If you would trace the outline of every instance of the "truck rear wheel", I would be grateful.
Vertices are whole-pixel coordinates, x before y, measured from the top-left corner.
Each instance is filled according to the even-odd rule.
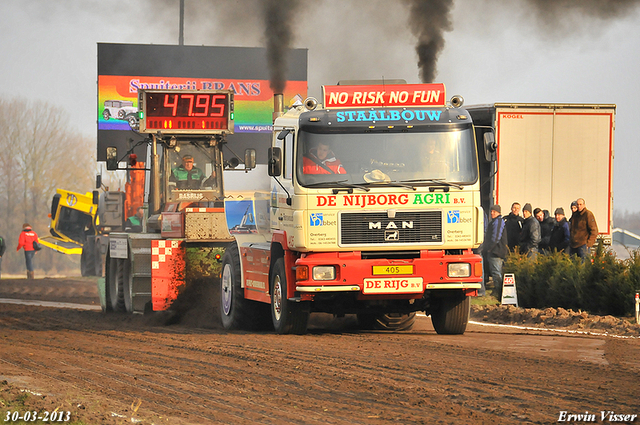
[[[357,315],[358,324],[361,329],[374,330],[380,330],[403,331],[412,329],[415,322],[416,313],[414,312],[408,314],[394,313],[366,313]]]
[[[123,286],[124,282],[124,261],[121,259],[116,259],[108,257],[107,260],[109,269],[107,285],[107,292],[109,296],[108,300],[107,300],[110,305],[112,310],[116,312],[125,312],[124,294],[124,290]]]
[[[265,320],[268,324],[268,305],[250,300],[244,299],[244,291],[241,286],[240,265],[240,260],[238,248],[236,243],[232,243],[226,249],[222,259],[222,267],[220,283],[220,310],[222,325],[226,330],[258,329],[265,324]]]
[[[278,258],[275,263],[271,280],[271,312],[273,324],[276,332],[280,334],[286,334],[291,333],[298,334],[302,334],[306,333],[310,312],[310,306],[308,302],[300,302],[290,301],[287,297],[287,283],[284,262],[284,258]]]
[[[438,334],[462,334],[465,332],[469,317],[470,311],[470,297],[466,296],[462,291],[452,291],[452,292],[432,299],[431,317],[434,328]]]

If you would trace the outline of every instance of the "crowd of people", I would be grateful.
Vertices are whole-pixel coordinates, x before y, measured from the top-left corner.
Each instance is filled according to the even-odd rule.
[[[500,205],[493,205],[490,212],[491,218],[486,227],[485,239],[482,248],[482,252],[486,268],[485,278],[491,277],[499,299],[502,291],[502,265],[509,252],[518,251],[530,257],[535,257],[540,253],[563,252],[571,255],[575,255],[583,259],[587,256],[589,249],[595,244],[598,233],[598,228],[593,213],[587,209],[584,198],[580,198],[571,203],[571,217],[567,221],[563,207],[556,208],[554,212],[555,219],[551,217],[548,211],[538,208],[532,209],[531,203],[526,203],[522,209],[522,216],[520,216],[521,205],[516,202],[512,204],[510,213],[503,218]],[[479,295],[484,295],[485,287],[484,283]]]

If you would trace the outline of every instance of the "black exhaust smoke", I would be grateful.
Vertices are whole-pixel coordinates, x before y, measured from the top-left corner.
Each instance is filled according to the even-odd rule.
[[[450,16],[450,12],[453,5],[453,0],[406,0],[410,9],[409,22],[411,30],[418,40],[416,47],[416,51],[418,56],[418,64],[420,71],[420,78],[423,83],[429,83],[434,81],[437,70],[437,63],[438,57],[445,45],[444,36],[444,32],[453,30]]]
[[[287,65],[288,50],[292,43],[293,39],[292,25],[294,24],[294,16],[299,4],[299,0],[264,0],[263,5],[263,15],[265,23],[265,32],[267,55],[267,60],[270,72],[270,86],[274,93],[283,93],[287,79],[286,73]]]

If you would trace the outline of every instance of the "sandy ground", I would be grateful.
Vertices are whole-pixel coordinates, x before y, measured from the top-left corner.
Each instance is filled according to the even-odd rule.
[[[421,316],[412,331],[397,333],[357,331],[352,318],[314,317],[307,336],[281,335],[265,332],[226,332],[218,328],[214,307],[206,304],[179,316],[103,314],[99,311],[0,303],[0,420],[12,411],[69,412],[69,420],[90,424],[156,423],[183,424],[303,423],[308,424],[448,424],[555,423],[561,415],[593,413],[601,423],[601,411],[640,415],[640,341],[633,326],[628,326],[626,339],[602,335],[607,330],[575,317],[572,323],[552,323],[552,317],[573,317],[582,313],[555,311],[528,312],[514,307],[478,308],[464,336],[437,336],[428,317]],[[93,278],[68,279],[0,280],[0,298],[42,300],[95,306],[99,305]],[[598,331],[599,335],[568,335],[542,329],[530,330],[482,325],[502,321],[543,328],[547,322],[557,327]]]

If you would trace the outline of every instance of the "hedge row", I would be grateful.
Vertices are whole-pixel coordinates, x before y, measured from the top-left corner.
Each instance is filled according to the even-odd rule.
[[[604,314],[618,316],[635,315],[635,294],[640,288],[640,250],[632,251],[629,259],[623,260],[617,259],[614,253],[599,246],[592,256],[584,261],[576,257],[571,257],[563,253],[540,254],[534,259],[518,253],[512,253],[505,261],[502,273],[513,273],[516,277],[516,284],[519,306],[533,308],[561,307],[566,309],[583,310],[596,314]]]

